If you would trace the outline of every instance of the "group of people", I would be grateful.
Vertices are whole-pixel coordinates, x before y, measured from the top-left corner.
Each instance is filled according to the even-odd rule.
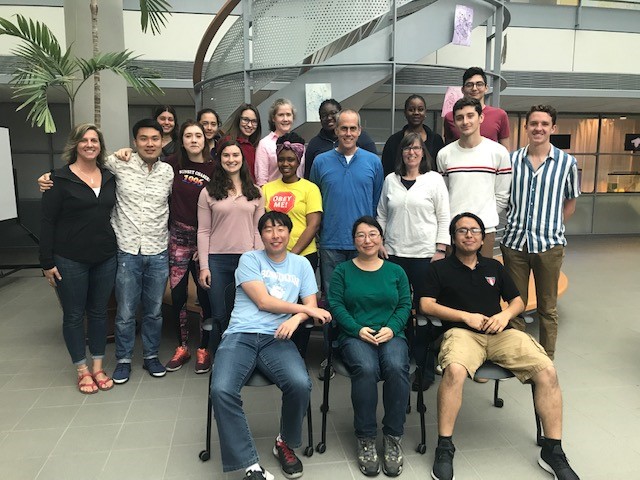
[[[363,474],[397,476],[402,472],[405,410],[411,388],[406,327],[414,311],[441,318],[445,332],[438,362],[444,371],[438,394],[438,442],[432,476],[436,480],[453,479],[453,427],[461,404],[463,382],[488,358],[512,370],[521,381],[536,383],[535,403],[546,434],[538,463],[558,479],[577,479],[561,449],[562,399],[553,362],[557,332],[557,282],[564,251],[564,221],[572,214],[579,191],[575,159],[549,143],[556,128],[556,111],[550,106],[533,106],[526,116],[527,146],[510,154],[502,144],[509,136],[507,117],[503,110],[483,105],[488,83],[484,71],[475,67],[464,72],[461,98],[445,122],[446,147],[441,137],[425,125],[426,100],[415,94],[405,101],[406,126],[388,139],[380,161],[374,144],[362,130],[359,114],[330,99],[320,104],[321,131],[308,144],[292,130],[296,112],[290,101],[278,98],[269,111],[270,134],[261,139],[260,112],[251,104],[241,104],[224,134],[216,111],[205,109],[179,127],[174,109],[162,106],[153,118],[139,121],[133,128],[134,150],[122,149],[107,157],[102,133],[92,124],[73,129],[63,155],[68,164],[38,179],[43,190],[41,260],[46,279],[56,288],[63,308],[63,334],[78,375],[78,391],[89,395],[130,380],[137,307],[142,304],[143,367],[155,378],[180,368],[190,359],[186,305],[189,273],[195,280],[202,313],[195,373],[213,372],[211,394],[219,434],[224,471],[244,469],[246,480],[274,478],[261,465],[242,407],[240,389],[257,367],[283,391],[281,426],[273,449],[287,478],[301,477],[304,468],[296,454],[311,387],[306,367],[290,337],[310,317],[323,324],[333,320],[339,328],[339,347],[351,376],[358,463]],[[164,365],[157,359],[162,325],[161,304],[168,279],[178,343],[174,356]],[[117,363],[111,379],[101,366],[105,348],[106,305],[114,284],[117,303],[115,340]],[[526,306],[530,269],[534,272],[541,330],[539,343],[526,333],[518,317]],[[377,382],[383,380],[383,453],[379,459],[376,447]],[[505,266],[492,258],[499,211],[507,209],[507,226],[501,245]],[[235,303],[229,320],[225,304],[225,288],[235,283]],[[426,388],[433,382],[433,364],[423,355],[419,362],[425,372]],[[327,308],[319,308],[315,270],[318,265]],[[92,365],[88,365],[85,350],[84,314]],[[425,338],[412,349],[426,351]]]

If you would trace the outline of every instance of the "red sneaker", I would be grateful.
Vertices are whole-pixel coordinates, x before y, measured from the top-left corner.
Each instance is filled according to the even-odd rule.
[[[190,354],[187,347],[183,346],[177,347],[174,355],[171,360],[167,363],[165,367],[167,371],[176,371],[180,369],[184,364],[188,362],[190,358]]]
[[[202,348],[198,348],[196,353],[197,357],[195,368],[195,374],[203,374],[208,373],[211,369],[212,364],[211,363],[211,357],[209,353],[206,349]]]

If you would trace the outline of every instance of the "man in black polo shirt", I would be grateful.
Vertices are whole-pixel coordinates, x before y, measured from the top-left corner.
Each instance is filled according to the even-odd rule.
[[[561,446],[562,422],[562,397],[555,368],[542,347],[530,335],[509,327],[509,322],[524,310],[524,305],[513,282],[498,261],[482,257],[479,253],[485,236],[485,229],[482,220],[474,214],[466,212],[453,217],[450,226],[453,254],[444,260],[433,263],[421,292],[420,309],[424,314],[441,318],[445,330],[439,356],[439,362],[444,371],[438,392],[438,444],[431,476],[436,480],[453,480],[453,458],[455,450],[452,439],[455,422],[462,402],[463,385],[467,376],[472,377],[485,360],[490,360],[512,371],[522,383],[532,382],[536,385],[534,403],[542,422],[545,437],[538,464],[558,480],[575,480],[579,478],[569,465]],[[502,297],[509,305],[503,310],[500,303]]]

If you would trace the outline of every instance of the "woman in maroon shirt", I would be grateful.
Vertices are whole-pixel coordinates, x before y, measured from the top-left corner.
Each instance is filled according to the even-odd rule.
[[[211,318],[211,310],[207,294],[198,284],[199,270],[197,260],[197,203],[201,190],[209,183],[214,167],[207,144],[204,129],[200,124],[192,120],[188,120],[181,125],[178,138],[179,147],[175,155],[170,156],[165,160],[174,168],[174,178],[170,203],[169,247],[170,283],[173,315],[178,335],[178,346],[173,357],[166,365],[167,371],[175,371],[181,368],[191,357],[188,347],[188,339],[189,335],[186,304],[188,296],[188,279],[190,271],[196,284],[198,298],[202,311],[200,330],[200,345],[196,352],[195,374],[208,373],[211,368],[211,359],[207,349],[211,325],[203,320]]]
[[[242,152],[248,171],[255,183],[255,160],[256,148],[261,137],[261,122],[260,115],[256,107],[250,104],[242,104],[238,109],[228,133],[218,144],[220,146],[230,140],[237,142]],[[220,147],[218,150],[218,158],[220,158]]]

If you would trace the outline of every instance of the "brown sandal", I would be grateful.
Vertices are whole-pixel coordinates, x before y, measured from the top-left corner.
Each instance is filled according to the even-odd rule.
[[[88,372],[78,376],[77,384],[79,392],[83,394],[89,395],[97,393],[99,388],[96,384],[91,373]],[[81,383],[84,378],[88,377],[92,379],[92,383]],[[84,388],[89,388],[96,388],[89,391],[81,390]]]
[[[100,370],[98,371],[93,373],[93,376],[92,374],[93,379],[97,385],[98,389],[102,391],[107,391],[113,388],[114,386],[114,382],[113,384],[112,379],[108,376],[104,370]],[[102,380],[98,380],[97,376],[99,375],[101,374],[105,375],[106,379]],[[110,386],[106,386],[106,385],[110,380],[112,383]]]

